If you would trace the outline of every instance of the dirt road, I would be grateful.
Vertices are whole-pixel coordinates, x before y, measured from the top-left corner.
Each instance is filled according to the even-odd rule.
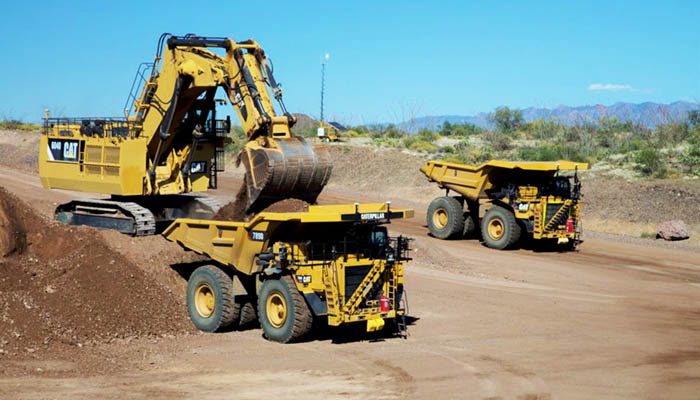
[[[0,355],[0,368],[23,372],[0,375],[0,398],[42,399],[47,398],[266,398],[425,398],[524,399],[677,398],[698,399],[700,392],[700,253],[591,238],[575,253],[545,253],[522,250],[501,252],[487,249],[475,241],[441,241],[425,236],[423,206],[395,195],[394,204],[416,207],[416,219],[392,223],[391,230],[416,237],[415,261],[406,268],[410,313],[417,319],[409,329],[410,337],[375,340],[356,338],[348,331],[323,332],[316,341],[286,346],[264,341],[259,329],[221,334],[200,334],[86,346],[67,353],[48,354],[29,361],[4,361]],[[75,193],[44,191],[35,176],[17,171],[0,171],[1,184],[45,214]],[[321,202],[372,201],[371,194],[358,196],[336,190],[322,196]],[[217,196],[228,197],[235,191],[236,179],[223,178]],[[149,249],[124,247],[122,251],[143,253]]]

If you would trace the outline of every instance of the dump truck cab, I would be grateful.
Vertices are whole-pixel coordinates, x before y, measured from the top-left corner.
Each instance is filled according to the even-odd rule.
[[[298,341],[309,333],[313,319],[323,319],[331,326],[364,322],[368,332],[383,329],[386,319],[395,321],[406,313],[402,301],[404,290],[404,263],[409,261],[409,238],[389,236],[385,224],[396,218],[407,218],[413,216],[413,210],[392,209],[389,203],[373,203],[324,206],[310,206],[308,212],[286,213],[262,212],[248,222],[235,222],[181,219],[175,221],[163,234],[169,240],[178,242],[183,248],[208,256],[214,264],[200,267],[194,271],[188,282],[188,311],[195,326],[206,331],[217,331],[243,322],[255,312],[267,339],[280,342]]]
[[[480,231],[480,236],[488,247],[503,249],[515,246],[525,234],[535,240],[552,239],[573,248],[580,239],[580,215],[581,185],[577,171],[588,169],[588,164],[561,160],[553,162],[516,162],[492,160],[479,166],[472,166],[448,162],[430,161],[421,167],[421,171],[431,180],[447,191],[447,196],[434,199],[428,210],[427,221],[432,235],[442,239],[473,235]],[[458,196],[449,196],[450,191],[456,192]]]

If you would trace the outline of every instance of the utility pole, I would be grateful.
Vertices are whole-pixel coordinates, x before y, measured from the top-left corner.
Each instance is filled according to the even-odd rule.
[[[324,105],[325,83],[325,70],[326,64],[330,59],[330,53],[327,51],[321,61],[322,70],[321,71],[321,90],[320,113],[320,118],[319,127],[317,130],[317,136],[322,139],[326,137],[324,121]]]
[[[324,121],[324,105],[325,83],[325,72],[326,64],[330,59],[330,53],[326,52],[322,60],[321,64],[322,68],[321,81],[321,92],[320,115],[320,122],[323,123]]]

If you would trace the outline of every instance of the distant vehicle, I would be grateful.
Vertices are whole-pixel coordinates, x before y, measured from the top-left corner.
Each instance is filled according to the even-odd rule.
[[[492,160],[478,166],[436,161],[430,161],[420,168],[428,179],[447,191],[447,195],[435,199],[430,203],[427,213],[427,224],[432,235],[437,238],[444,239],[475,235],[479,230],[486,246],[496,249],[513,248],[525,233],[535,240],[555,240],[573,250],[580,240],[580,210],[581,186],[577,171],[588,169],[588,164],[569,161],[535,162],[516,162]],[[458,196],[449,196],[449,190],[456,192]],[[574,172],[565,177],[564,171]]]
[[[320,122],[317,131],[317,137],[321,140],[325,142],[337,142],[342,141],[341,138],[340,132],[344,132],[348,130],[347,128],[340,124],[336,122],[330,122],[328,123]]]

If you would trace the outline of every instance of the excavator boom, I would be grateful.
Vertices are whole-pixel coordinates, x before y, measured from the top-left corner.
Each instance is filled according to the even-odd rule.
[[[176,82],[172,98],[176,99],[178,90],[188,90],[188,85],[196,87],[199,71],[188,67],[187,54],[207,55],[211,60],[210,69],[221,71],[221,75],[216,84],[224,89],[240,121],[248,140],[237,161],[244,165],[249,213],[264,209],[267,205],[286,198],[297,198],[313,203],[328,181],[332,168],[329,155],[323,150],[317,151],[302,138],[292,135],[291,128],[297,120],[287,110],[283,102],[281,85],[275,79],[271,65],[266,58],[264,50],[253,40],[239,42],[226,38],[212,38],[189,35],[185,36],[170,36],[167,40],[167,51],[175,55],[174,59],[183,58]],[[177,105],[172,101],[161,126],[161,136],[167,129],[167,117]],[[225,59],[203,48],[221,48],[226,50]],[[276,113],[273,98],[281,112],[281,116]]]

